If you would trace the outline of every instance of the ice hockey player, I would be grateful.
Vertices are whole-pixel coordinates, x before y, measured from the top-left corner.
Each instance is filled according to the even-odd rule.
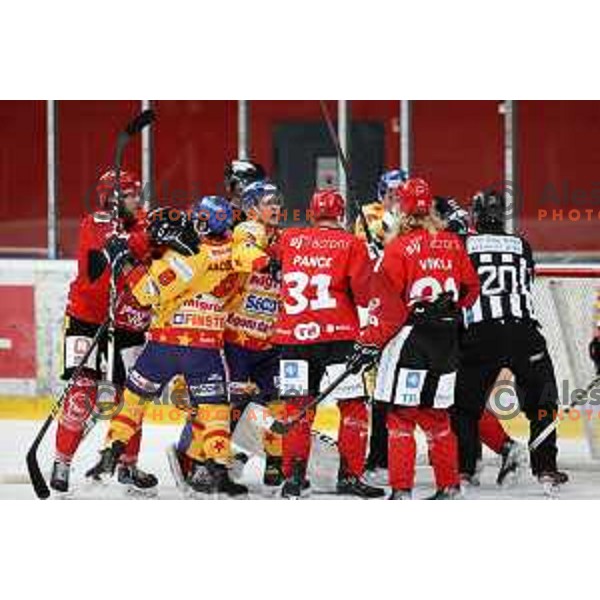
[[[243,221],[245,217],[241,200],[243,190],[252,183],[258,181],[266,180],[266,172],[263,166],[251,160],[245,159],[238,159],[232,161],[226,165],[224,173],[224,182],[226,194],[234,210],[234,219],[235,223]]]
[[[401,169],[396,169],[384,172],[381,176],[377,185],[377,197],[376,201],[362,205],[362,210],[373,238],[378,245],[380,250],[383,250],[384,238],[384,231],[383,222],[385,213],[394,213],[397,209],[398,196],[397,190],[408,178],[407,173]],[[365,235],[362,217],[358,216],[355,222],[355,234],[364,239]]]
[[[496,480],[498,485],[503,485],[509,476],[513,479],[518,478],[519,472],[527,464],[527,453],[523,445],[510,437],[505,430],[496,415],[486,408],[482,413],[479,422],[479,429],[480,441],[501,457],[501,464]],[[468,234],[475,234],[476,230],[471,223],[469,213],[453,197],[435,196],[434,204],[436,212],[444,222],[446,230],[455,232],[465,241]],[[478,461],[474,471],[467,473],[463,471],[459,453],[459,461],[461,468],[461,479],[464,485],[476,486],[480,484],[481,459],[482,455],[480,444],[478,454]],[[499,375],[499,379],[505,379],[511,374],[504,370]],[[456,418],[452,419],[453,426],[456,430]],[[460,333],[464,333],[464,328]],[[453,418],[455,414],[453,409]]]
[[[344,229],[342,223],[345,213],[345,200],[336,190],[318,190],[313,196],[309,205],[312,227],[302,229],[292,228],[283,231],[277,248],[282,266],[282,292],[283,306],[278,319],[273,342],[280,345],[282,356],[280,372],[280,391],[285,404],[285,417],[294,423],[283,437],[283,469],[286,479],[282,491],[283,498],[296,499],[307,494],[310,486],[306,475],[311,443],[311,426],[314,415],[310,411],[297,420],[306,404],[344,370],[359,331],[357,305],[368,305],[366,284],[371,268],[365,243]],[[362,482],[368,434],[368,416],[364,383],[359,374],[347,379],[346,385],[331,395],[337,400],[341,418],[338,439],[340,462],[337,486],[338,493],[354,495],[365,499],[383,496],[383,491]]]
[[[111,272],[111,268],[103,252],[107,237],[119,229],[127,239],[126,245],[137,260],[144,261],[149,257],[149,247],[145,232],[144,213],[140,206],[140,183],[132,173],[122,170],[120,174],[120,194],[118,200],[115,193],[116,181],[115,170],[106,171],[98,180],[96,194],[100,209],[85,216],[81,222],[77,255],[77,274],[70,286],[67,303],[64,345],[64,380],[70,379],[99,328],[108,319]],[[98,382],[101,378],[110,379],[120,395],[128,371],[145,342],[145,332],[150,320],[150,313],[136,304],[126,293],[120,293],[115,310],[115,354],[114,374],[103,373],[107,358],[107,335],[102,339],[69,391],[59,418],[55,441],[56,455],[49,486],[55,491],[63,493],[69,490],[70,465],[82,438],[86,424],[97,402]],[[157,485],[156,477],[141,470],[136,466],[142,434],[138,431],[121,454],[117,480],[132,489],[149,490]],[[118,291],[122,292],[122,281],[117,281]]]
[[[437,490],[432,499],[454,499],[461,495],[456,440],[451,428],[448,409],[454,402],[454,386],[458,361],[459,309],[473,303],[479,292],[478,279],[460,238],[454,234],[446,231],[433,213],[433,199],[428,183],[422,179],[411,178],[400,189],[401,234],[386,246],[385,253],[372,278],[370,325],[363,331],[353,361],[369,364],[377,358],[378,348],[383,348],[378,370],[375,400],[390,403],[387,417],[389,444],[388,456],[389,480],[392,490],[390,499],[409,499],[414,486],[416,450],[414,430],[417,423],[426,434]]]
[[[473,197],[472,212],[473,224],[477,233],[466,238],[466,249],[477,271],[481,284],[481,293],[476,302],[464,312],[465,331],[461,339],[461,362],[456,385],[455,428],[459,442],[461,471],[469,475],[474,472],[479,444],[478,422],[484,409],[486,398],[501,370],[507,368],[514,374],[519,404],[530,423],[530,441],[534,440],[554,419],[558,396],[553,364],[534,312],[532,292],[534,265],[531,248],[522,236],[505,233],[506,206],[503,195],[493,192],[482,192]],[[553,493],[560,485],[568,481],[568,475],[557,470],[556,432],[553,432],[538,448],[530,452],[530,464],[532,472],[548,493]]]
[[[373,239],[377,245],[379,255],[383,253],[383,249],[386,242],[386,230],[396,229],[393,225],[389,229],[386,224],[397,219],[398,189],[409,177],[403,169],[395,169],[384,172],[379,179],[377,187],[377,200],[361,207]],[[378,471],[387,469],[387,434],[386,419],[387,405],[383,403],[373,403],[371,418],[371,434],[366,469],[368,479],[374,482],[379,479]],[[362,219],[359,215],[355,222],[355,234],[362,239],[366,238]],[[374,369],[364,374],[369,387],[373,390],[376,371]]]
[[[281,409],[278,399],[279,352],[273,345],[271,340],[280,305],[280,275],[279,264],[270,250],[279,234],[281,195],[276,185],[267,181],[257,181],[247,186],[242,193],[242,208],[248,220],[237,225],[233,232],[233,268],[241,274],[240,291],[228,315],[225,332],[225,354],[229,372],[230,398],[232,406],[232,434],[239,419],[247,419],[263,430],[263,444],[266,460],[263,482],[268,489],[277,489],[283,483],[281,435],[270,431],[268,425],[259,413],[249,415],[243,411],[256,412],[256,405],[265,406],[274,418],[281,417]],[[234,470],[241,471],[249,456],[242,451],[234,455]]]
[[[142,421],[147,399],[160,395],[168,382],[176,375],[183,375],[187,384],[189,397],[193,408],[190,438],[184,452],[193,460],[187,484],[200,495],[224,494],[228,496],[243,496],[248,489],[231,481],[227,467],[230,461],[229,408],[226,385],[226,373],[222,352],[227,303],[237,291],[237,277],[232,268],[230,228],[232,220],[232,211],[228,201],[221,197],[207,196],[194,206],[191,219],[183,218],[173,221],[172,226],[180,230],[167,235],[171,249],[147,268],[137,266],[127,274],[133,294],[142,306],[152,306],[155,314],[148,333],[148,341],[128,376],[122,412],[112,420],[100,462],[89,472],[96,477],[111,473],[129,441]],[[131,258],[111,250],[111,256],[120,263]],[[182,241],[178,250],[173,249],[178,240]]]

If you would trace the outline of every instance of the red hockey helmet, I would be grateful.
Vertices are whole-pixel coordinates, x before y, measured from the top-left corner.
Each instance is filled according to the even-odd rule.
[[[328,189],[324,190],[318,190],[314,193],[310,202],[310,209],[312,220],[327,219],[333,219],[343,217],[345,213],[345,201],[342,195],[336,189]]]
[[[428,214],[432,207],[433,201],[433,197],[429,185],[424,179],[418,178],[409,178],[406,183],[398,188],[398,193],[400,204],[400,208],[401,212],[407,215],[423,215]]]
[[[112,200],[115,194],[116,182],[116,173],[115,169],[111,168],[101,175],[96,186],[96,192],[101,208],[105,209],[109,208]],[[125,195],[132,194],[139,194],[141,190],[141,182],[130,172],[125,170],[121,170],[120,175],[120,186],[121,194]]]

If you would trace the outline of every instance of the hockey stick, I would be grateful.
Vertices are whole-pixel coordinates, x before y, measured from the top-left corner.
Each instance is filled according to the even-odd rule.
[[[350,166],[341,146],[325,101],[320,100],[320,105],[323,116],[326,123],[330,138],[335,148],[339,160],[346,175],[349,189],[349,198],[357,211],[364,230],[368,246],[376,259],[380,256],[380,249],[374,239],[361,205],[358,202],[355,196],[353,182],[351,175]]]
[[[43,499],[47,499],[50,495],[50,491],[42,473],[37,456],[38,449],[47,431],[61,409],[67,395],[73,385],[82,371],[92,353],[97,346],[101,338],[107,330],[109,325],[108,318],[99,328],[96,333],[83,357],[70,378],[60,397],[53,406],[50,413],[33,442],[26,456],[26,462],[29,475],[34,491],[38,498]]]
[[[151,109],[147,109],[136,115],[118,135],[116,145],[114,162],[115,176],[115,201],[112,208],[112,219],[118,233],[120,227],[119,208],[120,201],[122,197],[121,186],[121,174],[124,152],[131,139],[152,123],[155,118],[155,112]],[[109,324],[107,334],[108,341],[107,352],[107,381],[113,383],[114,375],[115,340],[114,315],[117,294],[115,276],[111,273],[110,288],[109,311]]]
[[[302,410],[291,419],[287,421],[276,420],[271,424],[270,429],[273,433],[280,434],[285,434],[295,424],[306,416],[306,414],[328,397],[336,388],[352,374],[356,372],[354,365],[350,362],[344,372],[335,379],[321,392],[301,409]]]
[[[109,318],[100,326],[83,358],[74,371],[60,397],[53,406],[50,413],[32,444],[26,456],[26,463],[31,483],[38,498],[46,499],[50,496],[50,492],[40,468],[37,453],[40,445],[50,426],[58,414],[68,393],[84,367],[91,354],[98,344],[101,337],[106,333],[108,338],[107,357],[107,379],[112,382],[114,367],[114,308],[116,304],[116,283],[111,275],[109,311]],[[140,132],[154,120],[154,111],[146,110],[134,117],[118,135],[115,152],[115,194],[118,200],[113,207],[113,221],[118,224],[118,201],[121,197],[120,180],[120,175],[124,151],[127,145],[134,135]],[[93,417],[84,430],[84,436],[88,434],[98,420]]]
[[[535,450],[548,438],[557,427],[560,421],[558,414],[553,422],[548,425],[529,445],[529,450]],[[572,400],[568,407],[563,412],[564,415],[568,414],[575,406],[583,404],[592,390],[600,384],[600,374],[593,379],[585,389],[583,395],[574,400]]]

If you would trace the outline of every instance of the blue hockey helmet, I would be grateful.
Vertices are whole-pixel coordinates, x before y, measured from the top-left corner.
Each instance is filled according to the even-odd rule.
[[[397,188],[408,180],[408,173],[402,169],[394,169],[386,172],[382,174],[378,182],[377,191],[377,198],[381,201],[389,190]]]
[[[222,235],[233,226],[233,211],[229,201],[223,197],[217,196],[206,196],[194,203],[192,209],[193,217],[195,221],[197,230],[202,234]]]
[[[243,189],[241,200],[242,209],[246,212],[253,208],[257,207],[260,201],[264,198],[272,198],[276,204],[281,204],[281,192],[275,184],[267,180],[262,180],[251,183]]]

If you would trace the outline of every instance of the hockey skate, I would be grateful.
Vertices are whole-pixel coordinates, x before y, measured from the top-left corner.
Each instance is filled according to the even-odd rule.
[[[51,476],[49,485],[52,490],[57,493],[58,496],[66,496],[69,492],[70,464],[56,459],[53,464]]]
[[[459,500],[464,499],[463,493],[460,486],[448,486],[450,487],[438,488],[433,495],[427,498],[429,500]]]
[[[133,496],[146,497],[146,498],[155,497],[157,494],[158,479],[154,474],[147,473],[140,469],[135,465],[126,465],[122,464],[118,466],[117,475],[118,482],[126,486],[127,493]]]
[[[389,481],[389,476],[388,469],[381,467],[374,467],[365,471],[364,478],[365,482],[370,485],[377,486],[383,486],[388,485]]]
[[[558,496],[561,486],[567,483],[569,480],[567,473],[556,470],[554,471],[546,471],[538,474],[538,481],[542,486],[544,495],[550,498],[554,498]]]
[[[114,475],[119,460],[125,449],[125,444],[120,441],[114,441],[112,445],[105,448],[100,452],[100,459],[98,463],[86,472],[86,477],[93,479],[94,481],[105,482]]]
[[[230,474],[227,466],[208,459],[206,465],[213,482],[213,488],[218,498],[231,498],[242,499],[247,497],[248,492],[248,488],[244,485],[235,482],[230,478]]]
[[[476,472],[472,474],[468,473],[460,473],[461,485],[468,487],[479,487],[481,484],[479,474]]]
[[[385,492],[382,488],[371,486],[358,477],[348,473],[342,464],[340,467],[336,489],[337,495],[349,495],[364,499],[369,499],[380,498],[384,496]]]
[[[397,490],[392,490],[388,500],[412,500],[412,490],[408,489],[401,489]]]
[[[287,499],[296,500],[310,496],[310,484],[306,477],[306,464],[302,461],[296,460],[293,465],[291,477],[285,480],[282,488],[281,495],[282,498]]]
[[[216,496],[216,490],[214,480],[205,462],[194,461],[191,469],[185,481],[190,490],[190,496],[197,499],[210,499]]]
[[[497,485],[503,485],[506,483],[515,483],[519,478],[520,473],[522,469],[527,463],[527,453],[525,447],[519,443],[511,440],[506,442],[501,452],[502,462],[497,477]]]

